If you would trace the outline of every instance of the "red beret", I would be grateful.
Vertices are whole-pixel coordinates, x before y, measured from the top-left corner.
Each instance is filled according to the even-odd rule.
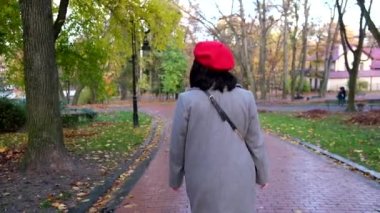
[[[216,71],[228,71],[234,68],[234,59],[233,55],[231,51],[227,46],[220,42],[216,41],[204,41],[202,42],[197,43],[194,49],[194,53],[195,61],[196,61],[207,68],[209,68]]]

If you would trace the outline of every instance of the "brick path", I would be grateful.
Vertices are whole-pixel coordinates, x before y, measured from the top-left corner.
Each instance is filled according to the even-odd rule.
[[[329,160],[301,147],[285,142],[275,136],[265,135],[270,157],[270,186],[264,190],[258,190],[257,212],[279,213],[292,212],[298,213],[315,212],[321,213],[328,212],[336,213],[357,212],[373,213],[380,212],[380,184],[365,178]],[[153,104],[149,106],[144,106],[145,110],[153,112],[163,117],[168,121],[164,132],[165,136],[157,155],[129,195],[122,203],[116,212],[121,213],[188,213],[190,210],[184,186],[176,193],[168,187],[168,150],[170,130],[170,122],[173,108],[172,104]]]

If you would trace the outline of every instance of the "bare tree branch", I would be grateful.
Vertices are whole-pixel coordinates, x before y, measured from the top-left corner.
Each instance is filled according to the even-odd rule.
[[[378,44],[379,48],[380,46],[380,33],[376,26],[372,20],[370,16],[370,10],[371,6],[370,6],[368,10],[366,8],[364,2],[364,0],[357,0],[358,6],[359,6],[361,11],[363,14],[367,24],[368,24],[368,29],[372,34],[376,40]],[[370,5],[373,5],[372,4],[372,0],[371,1]]]
[[[345,26],[343,19],[343,16],[344,12],[342,12],[342,6],[343,2],[339,3],[339,0],[336,0],[336,4],[338,12],[339,25],[341,29],[340,30],[341,37],[345,60],[345,64],[346,68],[348,71],[351,70],[350,66],[348,62],[348,51],[347,49],[348,47],[353,54],[354,51],[349,42],[347,36],[347,34]],[[345,5],[347,5],[347,0],[345,0]]]

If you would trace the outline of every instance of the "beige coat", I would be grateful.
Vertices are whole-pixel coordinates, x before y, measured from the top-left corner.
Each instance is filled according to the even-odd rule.
[[[179,95],[174,116],[170,152],[170,178],[169,183],[171,187],[176,188],[181,186],[185,175],[187,193],[190,201],[192,212],[197,213],[250,213],[255,212],[255,193],[256,183],[261,184],[266,183],[268,179],[268,167],[266,151],[261,131],[254,97],[251,92],[240,88],[236,88],[230,92],[209,91],[217,101],[237,127],[244,137],[253,154],[251,156],[244,142],[232,130],[228,123],[222,121],[219,115],[205,93],[198,89],[194,88]]]

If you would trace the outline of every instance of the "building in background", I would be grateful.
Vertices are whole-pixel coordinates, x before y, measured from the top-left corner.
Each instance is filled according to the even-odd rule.
[[[380,48],[372,47],[370,48],[368,47],[363,49],[361,60],[359,67],[358,78],[358,82],[366,82],[367,88],[365,88],[369,91],[380,91]],[[349,74],[345,66],[345,60],[343,48],[341,45],[336,45],[333,49],[331,56],[332,64],[331,62],[330,72],[327,85],[327,91],[337,91],[341,87],[347,88],[348,84]],[[324,67],[324,60],[326,60],[323,52],[318,50],[318,53],[314,53],[313,55],[309,55],[308,59],[309,65],[309,69],[305,70],[312,86],[315,89],[319,88],[322,79]],[[353,56],[351,52],[348,52],[348,60],[353,62]]]

